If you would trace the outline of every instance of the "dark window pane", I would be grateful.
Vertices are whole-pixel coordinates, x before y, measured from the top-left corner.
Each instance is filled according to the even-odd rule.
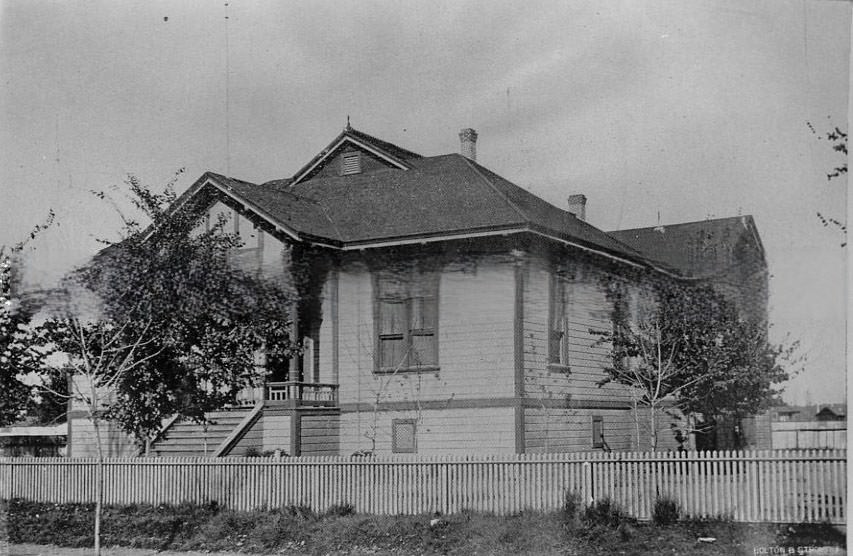
[[[380,335],[393,334],[402,334],[406,331],[405,322],[405,304],[400,301],[388,301],[384,300],[379,303],[380,319]]]
[[[592,425],[593,443],[593,447],[603,447],[603,419],[600,417],[593,417]]]
[[[557,364],[561,363],[561,348],[563,340],[563,333],[558,330],[551,330],[549,340],[549,362]]]
[[[435,325],[437,309],[436,307],[437,303],[435,298],[416,297],[410,300],[411,308],[411,317],[410,330],[424,330],[431,331],[435,329]]]
[[[434,334],[415,334],[411,336],[412,346],[410,361],[412,366],[429,366],[437,364],[435,344],[435,338]]]
[[[551,282],[549,337],[549,363],[568,365],[568,330],[567,307],[568,300],[565,281],[561,278],[554,275]]]

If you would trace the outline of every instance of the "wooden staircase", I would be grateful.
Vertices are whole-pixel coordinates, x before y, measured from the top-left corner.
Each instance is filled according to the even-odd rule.
[[[151,445],[150,455],[160,457],[183,457],[187,456],[202,457],[214,457],[221,446],[241,424],[251,411],[252,407],[244,407],[208,413],[206,418],[210,421],[206,426],[201,424],[190,421],[178,420],[167,427]]]

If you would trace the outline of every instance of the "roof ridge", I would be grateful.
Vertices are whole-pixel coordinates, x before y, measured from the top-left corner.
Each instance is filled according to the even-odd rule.
[[[317,206],[329,222],[337,235],[339,241],[344,241],[344,236],[337,224],[331,217],[326,206],[319,201],[308,196],[301,195],[294,193],[291,191],[285,191],[295,197],[304,200]]]
[[[328,213],[326,206],[318,200],[306,195],[297,193],[290,188],[279,189],[274,187],[267,187],[266,184],[253,184],[249,182],[242,182],[248,185],[260,188],[274,194],[288,196],[292,198],[315,206],[321,210],[323,214],[332,226],[338,236],[338,241],[343,241],[343,235],[337,225]]]
[[[385,146],[391,147],[409,155],[419,158],[423,158],[423,155],[420,154],[395,144],[352,127],[347,128],[344,132],[379,144],[380,147],[386,150]]]
[[[503,201],[524,219],[529,226],[532,219],[523,211],[502,192],[498,188],[488,177],[486,177],[475,162],[464,156],[457,153],[449,153],[453,156],[461,157],[467,165],[487,184],[489,188],[493,190]]]
[[[634,231],[652,229],[661,227],[665,228],[670,227],[695,225],[705,223],[716,223],[729,220],[750,219],[754,221],[754,218],[752,214],[745,214],[732,216],[683,222],[679,222],[670,224],[661,224],[649,226],[642,226],[631,228],[610,230],[606,232],[608,234]]]

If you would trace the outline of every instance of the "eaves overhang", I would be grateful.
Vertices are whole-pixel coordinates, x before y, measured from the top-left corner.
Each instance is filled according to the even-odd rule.
[[[444,230],[439,232],[403,235],[347,241],[342,239],[324,237],[306,233],[284,224],[274,216],[257,204],[240,195],[226,184],[220,183],[214,175],[205,174],[188,192],[190,197],[199,190],[208,185],[227,197],[244,211],[254,213],[272,228],[291,240],[340,251],[353,251],[466,239],[515,235],[527,233],[568,246],[576,248],[635,268],[648,269],[681,280],[686,279],[676,272],[641,256],[631,257],[567,235],[557,233],[553,230],[530,223],[509,224],[504,226],[491,226],[473,229]]]

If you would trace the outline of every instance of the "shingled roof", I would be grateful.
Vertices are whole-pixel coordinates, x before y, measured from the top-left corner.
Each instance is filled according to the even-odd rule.
[[[684,276],[700,278],[719,272],[718,253],[735,250],[745,242],[751,244],[763,260],[764,252],[752,215],[740,216],[699,221],[671,225],[611,231],[610,235],[645,255],[648,259],[675,269]]]
[[[259,185],[211,173],[203,175],[194,188],[210,183],[293,236],[339,248],[362,248],[402,242],[449,239],[496,233],[532,233],[649,267],[649,261],[638,251],[562,209],[547,202],[471,160],[458,154],[424,157],[348,127],[322,152],[292,178],[272,181]],[[405,163],[405,168],[397,167],[343,176],[311,175],[310,166],[330,155],[332,147],[351,137]]]

